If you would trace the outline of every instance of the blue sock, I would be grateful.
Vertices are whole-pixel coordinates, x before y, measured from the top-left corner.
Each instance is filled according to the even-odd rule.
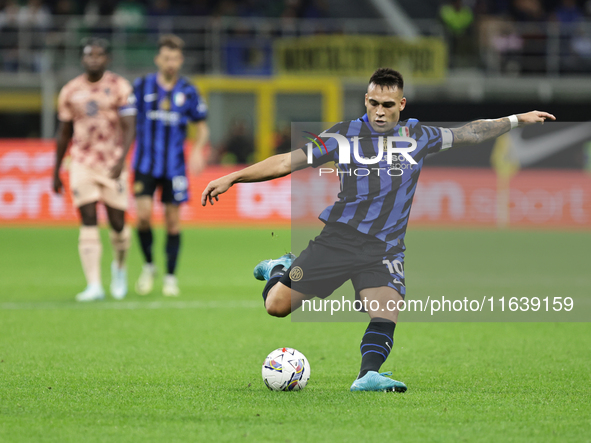
[[[168,274],[174,274],[175,272],[180,246],[180,233],[178,234],[168,234],[167,239],[166,247],[167,265],[167,270]]]
[[[372,371],[380,372],[378,371],[387,358],[393,346],[393,335],[396,324],[389,320],[382,318],[372,318],[362,339],[360,350],[362,355],[362,359],[360,371],[358,378],[363,377],[367,372]]]
[[[265,303],[267,298],[268,293],[273,286],[277,284],[284,275],[286,273],[286,269],[282,265],[278,265],[273,268],[270,273],[270,277],[265,286],[263,290],[263,294],[262,295]]]
[[[141,248],[144,256],[145,262],[151,264],[153,260],[152,253],[153,234],[151,229],[146,230],[138,230],[138,235],[140,242]]]

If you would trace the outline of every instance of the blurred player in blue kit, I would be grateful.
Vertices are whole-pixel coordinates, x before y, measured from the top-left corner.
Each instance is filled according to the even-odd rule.
[[[161,200],[164,204],[167,236],[165,249],[166,255],[166,270],[162,291],[164,296],[178,296],[180,292],[175,272],[181,242],[180,223],[180,205],[189,200],[184,148],[188,123],[194,123],[196,127],[196,138],[189,160],[190,173],[196,176],[205,166],[203,148],[209,137],[209,130],[206,122],[207,107],[197,90],[186,78],[178,76],[183,63],[183,41],[175,35],[164,35],[159,40],[155,62],[159,71],[137,79],[134,83],[137,111],[137,137],[133,165],[135,174],[134,189],[137,204],[138,234],[145,263],[135,287],[137,293],[143,295],[152,292],[156,270],[152,255],[153,237],[151,222],[153,206],[153,198],[156,188],[160,188]]]
[[[403,92],[403,79],[400,73],[388,68],[380,68],[371,76],[365,98],[366,114],[356,120],[339,123],[318,136],[318,145],[310,151],[307,147],[271,157],[263,161],[210,182],[203,192],[201,203],[205,206],[208,200],[211,204],[234,184],[264,181],[284,176],[309,166],[318,167],[330,162],[338,164],[341,191],[336,202],[324,210],[319,217],[325,224],[322,231],[297,258],[289,253],[277,259],[261,261],[254,269],[255,278],[267,281],[263,294],[266,309],[271,316],[284,317],[300,307],[304,301],[316,297],[325,298],[348,280],[352,280],[356,298],[368,307],[370,322],[361,340],[361,367],[350,391],[407,391],[406,384],[386,377],[392,373],[378,373],[393,347],[393,337],[398,317],[397,303],[404,299],[406,291],[404,275],[404,240],[412,203],[423,162],[426,156],[455,146],[470,145],[492,139],[516,127],[556,119],[552,114],[537,111],[491,120],[478,120],[453,129],[421,125],[415,118],[400,122],[400,114],[407,104]],[[388,161],[388,139],[391,135],[393,146],[406,155],[399,155],[395,165]]]

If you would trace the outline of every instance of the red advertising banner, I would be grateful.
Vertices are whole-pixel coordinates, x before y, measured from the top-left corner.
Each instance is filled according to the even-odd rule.
[[[73,206],[69,190],[67,169],[68,163],[66,158],[61,176],[65,187],[65,192],[61,195],[54,194],[52,190],[52,172],[55,159],[55,143],[51,141],[23,140],[0,141],[0,224],[65,224],[78,222],[78,214]],[[290,222],[290,180],[265,183],[262,188],[258,184],[234,187],[224,195],[216,205],[205,208],[200,205],[201,192],[210,181],[236,170],[236,167],[211,167],[197,177],[191,177],[190,182],[191,202],[182,206],[181,217],[185,222],[214,225],[223,224],[248,224],[253,225],[263,223],[288,226]],[[160,221],[164,212],[157,195],[155,202],[155,218]],[[135,219],[135,206],[133,196],[129,194],[129,214],[131,219]],[[100,214],[104,220],[105,214]]]
[[[506,202],[508,209],[508,225],[513,226],[531,226],[585,228],[591,228],[591,175],[581,171],[563,170],[522,170],[511,179],[507,195],[503,195],[504,190],[499,185],[496,174],[490,169],[438,168],[426,168],[421,174],[411,214],[411,222],[453,224],[490,225],[498,224],[499,198]]]
[[[591,228],[591,175],[580,171],[560,170],[525,170],[512,177],[508,190],[499,185],[492,169],[452,168],[426,168],[422,171],[411,214],[411,224],[491,226],[498,224],[500,201],[507,203],[508,225],[515,226],[573,228]],[[293,216],[293,222],[314,220],[325,207],[333,202],[339,190],[337,177],[320,176],[317,168],[300,171],[293,176],[268,182],[237,185],[221,197],[216,205],[203,208],[200,203],[200,195],[208,182],[236,169],[236,167],[211,167],[199,176],[190,178],[191,201],[183,207],[181,215],[185,222],[196,224],[219,225],[274,225],[289,226]],[[72,224],[79,220],[70,198],[66,171],[62,173],[66,188],[64,195],[55,195],[50,188],[55,146],[52,141],[23,140],[0,141],[0,224]],[[130,218],[135,216],[134,199],[130,194]],[[162,206],[156,203],[156,218],[162,218]]]

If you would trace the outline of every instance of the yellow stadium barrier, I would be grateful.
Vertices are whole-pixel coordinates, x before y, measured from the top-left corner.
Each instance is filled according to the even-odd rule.
[[[260,161],[272,155],[274,150],[273,135],[275,131],[275,103],[276,95],[282,93],[304,94],[317,93],[322,96],[322,120],[326,122],[338,122],[342,120],[343,91],[341,81],[334,77],[290,77],[286,76],[269,78],[256,78],[205,76],[194,76],[192,80],[206,100],[211,93],[221,92],[226,93],[253,93],[256,98],[256,118],[257,124],[255,130],[255,160]]]

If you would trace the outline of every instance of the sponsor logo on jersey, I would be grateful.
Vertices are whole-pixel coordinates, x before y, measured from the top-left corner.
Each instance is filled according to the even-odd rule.
[[[178,112],[174,112],[161,110],[153,110],[146,113],[148,119],[153,120],[159,120],[169,125],[173,125],[178,123],[180,119],[180,115]]]
[[[85,100],[88,96],[90,94],[86,91],[79,91],[74,93],[73,93],[70,100],[73,102],[77,102]]]

